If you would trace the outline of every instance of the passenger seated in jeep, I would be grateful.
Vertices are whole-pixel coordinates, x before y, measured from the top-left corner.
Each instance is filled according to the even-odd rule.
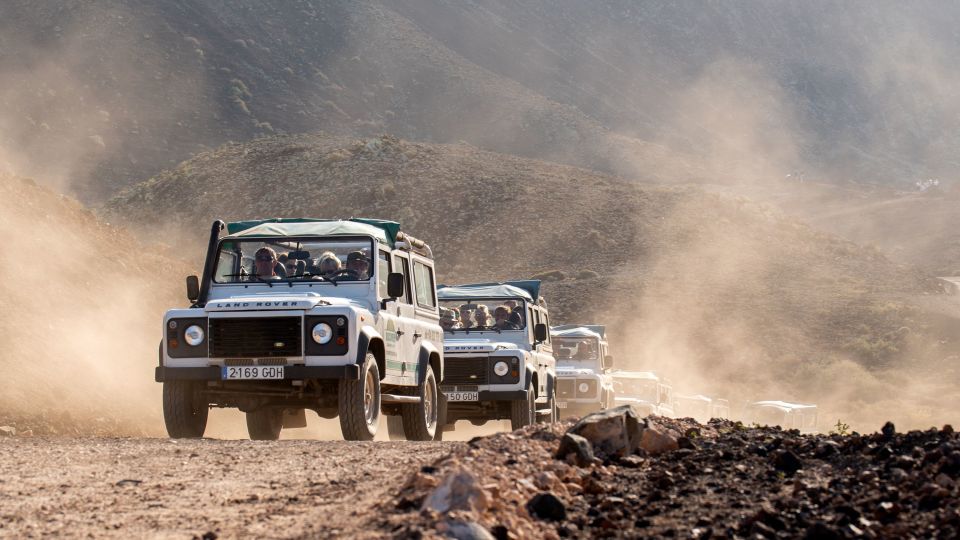
[[[510,310],[510,322],[516,325],[518,329],[523,327],[523,316],[522,309],[520,309],[516,300],[508,300],[504,303]]]
[[[295,259],[291,259],[287,258],[283,263],[286,276],[291,277],[297,274],[298,261]]]
[[[457,320],[456,315],[453,310],[446,309],[442,309],[442,313],[440,321],[440,326],[445,330],[449,330],[462,328],[461,323]]]
[[[340,259],[332,251],[328,251],[321,254],[315,268],[311,273],[316,275],[320,275],[328,277],[340,270],[342,266]]]
[[[490,323],[490,316],[489,311],[487,306],[483,304],[479,304],[474,314],[474,319],[477,327],[488,327]]]
[[[369,279],[368,268],[369,270],[369,264],[367,258],[362,251],[354,251],[348,254],[346,269],[352,272],[344,272],[343,275],[345,280],[364,280]]]
[[[467,329],[475,328],[476,325],[473,319],[473,310],[469,309],[463,306],[460,311],[461,315],[461,327]]]
[[[250,277],[252,281],[265,280],[274,280],[282,278],[277,273],[278,267],[278,262],[276,252],[271,248],[266,246],[257,250],[255,254],[254,265],[254,270]]]
[[[510,320],[511,310],[505,306],[498,306],[494,311],[494,317],[495,321],[493,326],[500,330],[518,330],[519,326],[514,323]]]

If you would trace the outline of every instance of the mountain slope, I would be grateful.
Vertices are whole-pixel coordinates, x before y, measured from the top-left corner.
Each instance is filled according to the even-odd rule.
[[[385,132],[416,140],[451,143],[462,140],[489,150],[563,162],[643,180],[698,182],[766,181],[801,169],[832,179],[905,183],[929,176],[949,177],[954,170],[960,82],[950,61],[959,53],[952,30],[960,23],[960,7],[933,3],[876,2],[866,6],[837,1],[692,4],[656,1],[639,4],[628,0],[515,2],[506,0],[373,2],[300,0],[292,2],[112,0],[95,3],[12,0],[0,12],[0,76],[13,83],[0,90],[0,167],[65,185],[88,201],[102,201],[119,189],[224,143],[277,134],[324,131],[367,136]]]

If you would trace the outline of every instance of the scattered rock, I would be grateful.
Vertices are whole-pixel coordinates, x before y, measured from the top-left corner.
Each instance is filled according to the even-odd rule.
[[[526,507],[530,515],[543,520],[556,521],[560,521],[565,519],[567,514],[565,505],[557,496],[550,492],[546,492],[537,494],[527,502]]]
[[[459,540],[494,540],[494,536],[480,525],[472,521],[467,522],[461,521],[448,521],[445,536]]]
[[[423,504],[422,509],[438,512],[442,514],[457,510],[481,512],[486,509],[489,503],[489,496],[481,486],[475,475],[466,469],[459,469],[448,474],[441,483],[426,499]]]
[[[640,442],[640,447],[650,455],[656,456],[668,452],[674,451],[679,449],[679,443],[677,433],[658,425],[653,422],[648,420],[646,429],[643,430]]]
[[[896,429],[893,423],[888,421],[884,425],[881,430],[882,436],[883,434],[884,439],[890,439],[896,435]]]
[[[778,450],[773,454],[774,467],[788,476],[792,476],[799,470],[803,468],[803,464],[799,457],[793,452],[789,450]]]
[[[590,466],[596,459],[594,456],[591,444],[587,439],[574,433],[569,432],[564,434],[561,439],[559,447],[556,454],[557,459],[565,460],[572,464],[582,467]]]
[[[119,487],[138,486],[143,483],[143,480],[133,479],[125,479],[118,481],[115,485]]]

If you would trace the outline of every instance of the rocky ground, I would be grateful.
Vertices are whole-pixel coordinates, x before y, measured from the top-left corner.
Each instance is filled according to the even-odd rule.
[[[753,428],[723,420],[701,425],[688,421],[653,418],[637,422],[622,414],[584,424],[541,427],[474,440],[413,475],[397,498],[395,508],[380,526],[398,538],[447,535],[461,538],[746,537],[865,538],[956,537],[960,532],[960,507],[957,482],[960,472],[960,441],[951,427],[897,434],[892,423],[872,435],[804,435],[771,427]],[[563,434],[568,429],[586,436],[589,441]]]
[[[26,437],[0,432],[0,536],[211,538],[505,538],[708,537],[727,538],[897,538],[956,537],[960,532],[960,440],[951,427],[898,434],[890,423],[874,434],[805,435],[772,427],[748,427],[728,421],[697,422],[653,417],[642,419],[621,408],[606,413],[550,426],[540,425],[463,442],[442,443],[307,441],[254,442],[250,441]]]

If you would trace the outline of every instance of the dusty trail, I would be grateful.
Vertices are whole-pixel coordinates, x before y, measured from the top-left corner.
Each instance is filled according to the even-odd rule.
[[[275,442],[93,438],[0,439],[0,537],[65,537],[192,538],[211,532],[221,538],[380,537],[371,523],[379,503],[389,501],[415,467],[432,462],[462,443],[436,443],[384,442],[364,443],[292,440]]]

